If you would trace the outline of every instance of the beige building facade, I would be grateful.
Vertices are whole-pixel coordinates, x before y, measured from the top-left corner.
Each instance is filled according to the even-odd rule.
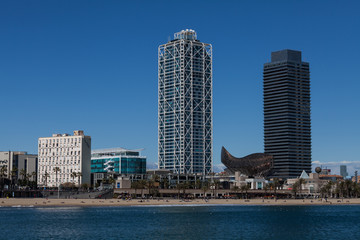
[[[10,178],[10,174],[13,168],[14,162],[14,153],[16,152],[8,151],[4,151],[0,152],[0,168],[4,168],[6,169],[5,174],[6,178]],[[22,151],[21,153],[23,153]]]
[[[304,182],[301,187],[301,193],[298,194],[314,194],[319,193],[321,187],[329,181],[320,178],[318,173],[313,173],[307,174],[304,170],[301,175],[297,178],[295,178],[287,179],[284,188],[287,189],[291,190],[294,184],[301,178],[305,181]]]
[[[67,182],[74,183],[75,185],[90,184],[91,148],[91,136],[85,136],[83,131],[79,130],[75,130],[73,135],[65,134],[53,134],[52,137],[43,137],[38,139],[38,153],[39,157],[38,166],[38,175],[37,182],[38,186],[56,187]],[[73,173],[78,174],[75,177]],[[59,169],[56,173],[55,169]]]
[[[0,154],[0,168],[5,167],[6,169],[5,177],[9,179],[16,179],[21,178],[20,175],[20,171],[25,170],[26,174],[32,174],[37,172],[37,166],[38,156],[34,154],[28,154],[27,152],[23,151],[1,151]]]

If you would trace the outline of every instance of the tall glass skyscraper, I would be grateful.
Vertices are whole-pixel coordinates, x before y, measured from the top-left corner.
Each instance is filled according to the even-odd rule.
[[[307,173],[311,172],[311,130],[310,107],[310,82],[309,63],[301,61],[301,51],[287,50],[284,50],[271,53],[271,62],[264,64],[263,81],[264,107],[264,137],[265,153],[272,155],[274,160],[274,169],[273,176],[283,178],[289,178],[298,177],[304,169]]]
[[[159,168],[172,170],[176,173],[198,173],[207,174],[212,171],[212,45],[198,41],[196,31],[186,29],[174,34],[174,39],[163,45],[159,46],[158,52],[158,154]]]

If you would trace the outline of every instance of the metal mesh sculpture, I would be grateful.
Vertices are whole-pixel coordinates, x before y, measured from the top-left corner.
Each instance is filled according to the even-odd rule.
[[[268,175],[271,171],[273,166],[273,157],[270,155],[262,153],[256,153],[248,155],[242,158],[237,158],[233,156],[222,146],[221,157],[221,162],[232,172],[238,171],[245,175],[255,177],[264,177]]]

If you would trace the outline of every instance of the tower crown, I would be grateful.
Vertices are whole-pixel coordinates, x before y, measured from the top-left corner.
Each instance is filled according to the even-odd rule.
[[[197,39],[197,35],[195,31],[191,29],[185,29],[187,30],[183,30],[174,34],[174,39],[177,40],[181,39],[190,40],[195,40]]]
[[[285,61],[298,62],[300,63],[302,61],[301,56],[301,51],[287,49],[283,50],[274,52],[271,53],[271,62],[281,62]]]

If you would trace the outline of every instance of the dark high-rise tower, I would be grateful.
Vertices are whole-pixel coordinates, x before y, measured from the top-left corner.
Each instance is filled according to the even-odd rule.
[[[301,51],[287,50],[283,50],[271,53],[271,62],[264,64],[263,82],[264,106],[264,137],[265,153],[273,155],[274,163],[274,169],[273,176],[283,178],[287,178],[298,177],[302,171],[311,172],[311,131],[310,108],[310,82],[309,63],[301,61]]]

